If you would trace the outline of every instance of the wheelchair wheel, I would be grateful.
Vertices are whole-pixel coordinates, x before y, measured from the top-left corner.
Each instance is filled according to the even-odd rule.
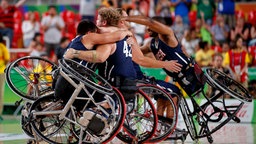
[[[215,69],[209,68],[207,68],[205,74],[208,79],[217,87],[231,96],[238,99],[242,101],[249,102],[253,101],[252,100],[252,97],[246,89],[239,83],[224,73],[219,71]]]
[[[97,74],[92,70],[73,60],[69,59],[61,59],[60,61],[59,59],[59,64],[63,70],[65,72],[69,74],[79,81],[82,82],[87,86],[101,93],[110,95],[113,94],[112,86],[103,78]]]
[[[154,135],[148,142],[152,143],[156,143],[166,139],[175,129],[178,117],[177,108],[176,104],[174,104],[173,100],[170,94],[169,95],[166,91],[155,85],[147,84],[143,85],[140,85],[138,86],[140,90],[141,90],[148,95],[151,99],[152,103],[153,103],[158,115],[158,124],[157,129]],[[171,116],[173,118],[168,118],[167,115]],[[164,104],[163,102],[164,100]]]
[[[194,140],[195,140],[197,136],[196,127],[195,128],[194,118],[190,111],[190,110],[186,101],[184,97],[181,97],[179,106],[184,120],[185,124],[190,135],[193,141]]]
[[[60,120],[59,117],[59,113],[57,114],[52,114],[46,113],[55,110],[60,110],[63,108],[63,104],[61,100],[56,100],[54,96],[52,95],[48,95],[50,96],[45,96],[40,98],[33,103],[30,110],[31,125],[33,129],[37,135],[39,137],[45,141],[49,143],[59,144],[70,143],[77,143],[78,141],[79,140],[74,137],[69,137],[74,134],[73,133],[70,123],[64,119]],[[72,138],[74,139],[69,139]]]
[[[82,136],[81,134],[81,130],[79,126],[75,125],[74,126],[73,130],[74,130],[77,137],[82,139],[81,142],[90,144],[91,143],[107,143],[113,139],[117,134],[120,130],[124,122],[126,111],[126,107],[124,99],[122,95],[117,88],[113,88],[114,95],[108,96],[112,99],[107,98],[105,99],[111,101],[109,102],[114,104],[109,108],[104,108],[102,107],[97,110],[99,114],[99,112],[103,114],[104,112],[100,110],[102,108],[108,112],[105,114],[105,118],[107,118],[108,124],[107,128],[107,133],[97,134],[93,133],[93,131],[94,130],[90,129],[90,122],[83,132]],[[95,112],[97,111],[95,110],[94,110]],[[99,123],[96,124],[99,125]]]
[[[35,100],[40,96],[50,92],[52,92],[52,69],[57,66],[52,62],[46,59],[39,57],[35,57],[27,56],[16,60],[9,65],[6,70],[5,73],[7,83],[11,90],[19,96],[26,99],[31,100]]]
[[[118,138],[122,141],[127,143],[131,143],[135,142],[142,143],[152,138],[156,130],[158,121],[156,111],[153,104],[147,94],[143,92],[143,91],[139,89],[136,93],[135,98],[134,100],[127,103],[127,112],[124,124],[123,124],[122,128],[118,134],[117,133],[117,138]]]

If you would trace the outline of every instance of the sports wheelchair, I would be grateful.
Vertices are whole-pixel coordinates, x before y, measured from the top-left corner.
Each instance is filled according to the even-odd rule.
[[[211,135],[222,127],[231,120],[232,120],[238,123],[241,121],[236,115],[243,106],[245,102],[252,102],[252,97],[246,89],[240,84],[224,73],[212,68],[207,68],[203,71],[196,65],[194,78],[195,78],[203,85],[199,89],[189,96],[189,98],[185,98],[184,96],[179,96],[179,107],[185,123],[189,134],[193,140],[197,141],[201,138],[206,137],[209,143],[213,143],[213,139]],[[228,100],[224,96],[228,95],[235,100],[237,100],[236,104],[228,104],[226,101]],[[210,98],[206,93],[204,89],[208,86],[214,89],[210,94]],[[205,99],[201,104],[197,100],[199,95]],[[215,123],[215,125],[212,124]]]
[[[34,138],[32,131],[31,125],[30,124],[27,120],[29,111],[29,109],[32,103],[40,97],[51,94],[53,94],[52,85],[53,78],[52,77],[52,70],[57,68],[57,65],[50,61],[42,57],[30,56],[26,56],[18,59],[9,64],[5,70],[5,76],[6,82],[9,87],[14,93],[20,97],[21,97],[21,100],[15,102],[15,106],[19,106],[16,111],[18,112],[22,107],[21,116],[21,121],[22,129],[26,134],[32,138]],[[21,103],[24,102],[23,106]]]
[[[124,122],[126,108],[124,100],[120,92],[114,88],[104,79],[88,68],[72,60],[63,59],[59,61],[60,68],[55,71],[61,76],[71,85],[75,88],[71,96],[68,100],[52,95],[42,97],[36,100],[31,106],[29,116],[29,120],[34,131],[38,137],[50,143],[101,143],[109,141],[114,138]],[[81,93],[85,95],[80,96]],[[100,99],[96,98],[100,96]],[[77,102],[80,105],[76,105]]]
[[[157,124],[157,115],[153,105],[150,100],[144,92],[140,90],[136,91],[135,99],[126,105],[122,95],[117,88],[113,87],[106,81],[90,69],[72,60],[64,59],[59,61],[60,68],[55,71],[74,87],[74,91],[68,100],[52,95],[41,97],[38,99],[31,105],[29,115],[27,120],[30,124],[34,133],[41,139],[50,143],[106,143],[116,136],[122,140],[129,143],[135,141],[141,143],[146,141],[154,135]],[[83,96],[79,95],[82,90]],[[77,101],[79,102],[79,106],[77,105]],[[126,108],[128,109],[126,113]]]
[[[43,140],[52,143],[75,143],[81,141],[88,143],[103,142],[109,141],[116,135],[115,132],[119,132],[118,134],[120,139],[126,142],[136,141],[141,142],[148,140],[153,136],[157,125],[157,116],[153,104],[144,92],[139,89],[136,93],[135,99],[127,104],[129,111],[126,113],[126,106],[122,95],[117,88],[110,86],[105,80],[89,69],[72,60],[68,60],[66,59],[59,61],[59,68],[54,64],[45,59],[37,57],[23,57],[10,64],[6,71],[6,75],[8,84],[13,91],[22,98],[25,102],[22,110],[21,121],[23,131],[29,136],[37,140]],[[91,134],[93,133],[98,133],[92,130],[95,125],[89,124],[90,132],[81,125],[89,121],[85,120],[83,115],[91,115],[91,120],[94,118],[95,108],[97,116],[103,115],[106,117],[110,115],[112,121],[111,129],[108,129],[108,135],[104,137]],[[69,100],[64,102],[63,100],[54,96],[52,88],[53,79],[52,75],[56,76],[58,74],[63,77],[76,89]],[[33,71],[37,65],[33,64],[36,60],[38,64],[43,62],[47,64],[47,68],[51,68],[51,71],[42,70],[40,74],[38,71]],[[45,83],[41,77],[42,73],[45,76],[49,76],[50,81],[47,82],[47,88],[49,91],[44,90],[45,88],[40,85]],[[85,104],[82,110],[77,108],[74,103],[76,101],[84,101]],[[115,109],[109,109],[106,111],[112,111],[108,115],[101,104],[115,107]],[[97,95],[104,97],[104,102],[97,103],[94,98]],[[87,98],[83,98],[79,97],[79,91],[84,91]],[[22,86],[17,84],[22,81],[24,81]],[[124,123],[124,116],[125,112],[126,115]],[[11,75],[14,71],[16,75]],[[93,108],[87,108],[92,106],[94,104]],[[111,122],[109,119],[107,123]]]

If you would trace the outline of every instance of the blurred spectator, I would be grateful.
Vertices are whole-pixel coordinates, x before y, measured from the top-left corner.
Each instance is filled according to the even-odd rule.
[[[60,41],[60,46],[56,49],[55,50],[55,54],[58,60],[61,59],[62,59],[67,47],[70,42],[69,38],[65,37],[62,37]]]
[[[212,65],[212,57],[214,53],[214,52],[210,47],[208,43],[209,42],[204,41],[200,41],[199,44],[200,49],[195,53],[195,60],[199,65],[199,66],[203,67],[207,67]]]
[[[14,5],[10,5],[8,0],[1,0],[0,15],[0,33],[3,35],[8,37],[10,41],[11,44],[12,42],[13,37],[14,21],[14,12],[18,10],[17,8],[23,4],[26,0],[20,0]]]
[[[224,42],[222,45],[222,54],[224,60],[227,52],[228,54],[229,49],[230,51],[230,46],[228,42]]]
[[[244,43],[248,44],[249,36],[249,27],[246,23],[245,25],[245,18],[243,17],[237,17],[236,22],[235,28],[234,26],[231,30],[230,37],[232,41],[236,40],[236,36],[238,35],[242,37]]]
[[[197,38],[195,30],[195,28],[191,28],[185,32],[184,36],[181,41],[182,46],[185,48],[186,52],[187,53],[189,57],[195,57],[195,52],[196,52],[198,48],[199,38]]]
[[[117,1],[119,0],[102,0],[101,5],[102,3],[102,6],[108,7],[112,7],[117,8],[118,6],[118,2]],[[96,0],[94,0],[94,1],[95,1]]]
[[[213,19],[215,12],[216,9],[215,2],[214,0],[192,0],[195,4],[196,2],[197,10],[197,17],[200,18],[203,16],[199,13],[203,12],[204,13],[203,17],[205,21],[208,25],[212,25],[213,21]]]
[[[188,25],[189,23],[188,13],[189,13],[191,5],[191,0],[171,0],[171,7],[172,5],[175,9],[175,16],[181,16],[181,17],[183,21],[183,23]]]
[[[231,77],[232,77],[230,70],[222,65],[223,63],[223,58],[221,53],[216,53],[213,55],[212,68],[213,68],[218,70],[222,72]],[[216,91],[218,93],[219,91],[215,88],[210,86],[209,88],[208,86],[207,94],[210,98],[212,95],[216,95]],[[225,98],[230,98],[230,95],[226,94],[224,94],[225,96]]]
[[[197,19],[195,23],[195,29],[196,37],[200,39],[202,38],[201,31],[202,26],[202,22],[201,19]]]
[[[235,41],[236,44],[234,48],[230,50],[229,51],[226,55],[224,61],[224,66],[226,66],[231,69],[232,75],[233,75],[235,80],[239,82],[246,88],[248,87],[248,75],[247,73],[248,69],[248,65],[250,61],[249,56],[245,49],[243,47],[243,40],[241,36],[239,35],[237,35]]]
[[[188,30],[189,26],[188,25],[183,23],[182,17],[178,15],[178,16],[175,17],[175,20],[172,26],[171,27],[173,30],[179,41],[181,41],[181,40],[183,37],[186,30]]]
[[[235,26],[235,0],[217,0],[218,4],[218,14],[223,16],[224,20],[224,23],[228,25],[230,29],[231,28]]]
[[[227,68],[223,66],[223,61],[224,59],[221,53],[215,53],[213,56],[213,58],[212,67],[230,76],[232,76],[230,70]]]
[[[61,32],[63,29],[65,25],[63,19],[57,14],[57,10],[55,6],[49,6],[48,11],[49,14],[47,16],[43,17],[41,24],[42,24],[42,28],[44,31],[44,39],[46,50],[46,54],[47,52],[48,57],[51,57],[51,52],[55,52],[53,51],[59,46],[60,40],[62,36]]]
[[[156,5],[155,0],[149,0],[149,9],[148,16],[150,17],[154,17],[155,15],[155,7]]]
[[[144,40],[144,36],[146,27],[143,25],[138,24],[134,23],[130,23],[131,25],[132,28],[133,26],[134,32],[135,34],[141,38],[138,39],[142,39],[142,41]],[[126,13],[130,16],[135,15],[143,15],[143,14],[140,10],[139,4],[140,6],[140,1],[136,0],[135,3],[135,8],[130,10],[129,13]]]
[[[80,3],[79,12],[82,17],[82,19],[87,19],[91,21],[94,21],[95,20],[96,6],[96,2],[98,1],[94,0],[80,0]]]
[[[256,46],[256,24],[255,24],[251,26],[250,30],[250,34],[251,40],[249,42],[248,46]]]
[[[171,4],[169,0],[158,0],[158,2],[156,6],[156,14],[157,16],[166,17],[171,17],[171,15],[170,8]]]
[[[28,12],[28,20],[24,20],[22,23],[23,40],[24,47],[29,47],[29,45],[35,34],[36,33],[40,31],[40,24],[35,18],[35,14],[32,12]]]
[[[39,56],[43,53],[45,53],[45,50],[43,44],[39,42],[36,42],[35,46],[32,51],[31,50],[30,56]]]
[[[3,102],[4,93],[5,81],[5,76],[4,71],[10,59],[10,55],[7,47],[5,46],[2,34],[0,34],[0,123],[3,119],[2,117],[3,107],[4,103]]]
[[[31,49],[31,52],[32,50],[35,46],[37,42],[42,42],[42,34],[38,32],[39,33],[35,33],[34,36],[29,45],[28,48]]]
[[[211,30],[212,35],[214,36],[215,44],[216,45],[221,45],[225,42],[227,41],[229,34],[229,27],[225,24],[222,16],[220,15],[218,15],[216,19],[216,24],[212,25]]]
[[[252,67],[256,67],[256,46],[249,46],[248,49],[248,53],[250,58],[250,62],[249,66]]]
[[[204,15],[204,12],[201,11],[200,13],[201,17],[201,27],[200,31],[201,35],[201,40],[203,41],[207,41],[210,46],[212,45],[213,41],[213,39],[211,31],[211,25],[210,25],[206,23],[204,17],[203,19]]]
[[[136,39],[138,44],[141,46],[142,46],[143,42],[143,38],[139,35],[135,33],[135,28],[133,27],[131,27],[130,30],[133,34]]]

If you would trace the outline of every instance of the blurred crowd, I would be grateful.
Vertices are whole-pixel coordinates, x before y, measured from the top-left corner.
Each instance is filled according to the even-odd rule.
[[[202,67],[215,67],[231,76],[253,92],[254,94],[256,90],[256,84],[255,80],[249,81],[248,76],[248,67],[256,67],[256,9],[246,13],[245,12],[236,10],[236,4],[235,0],[131,0],[129,4],[125,4],[119,0],[101,0],[100,6],[96,0],[80,0],[80,7],[78,13],[69,10],[59,11],[55,5],[49,6],[47,11],[43,13],[32,11],[22,13],[17,9],[27,0],[19,0],[16,4],[11,4],[6,0],[1,0],[0,15],[0,33],[4,36],[8,37],[10,41],[10,47],[15,48],[25,48],[29,50],[29,55],[38,56],[42,54],[47,54],[49,58],[55,62],[63,55],[65,48],[68,44],[76,35],[76,26],[81,19],[88,19],[92,21],[96,21],[97,11],[98,7],[123,7],[129,15],[143,15],[151,17],[155,16],[164,17],[168,26],[173,30],[187,55],[195,59],[198,64]],[[147,27],[132,23],[130,28],[134,33],[140,45],[146,43],[150,38],[147,33]]]

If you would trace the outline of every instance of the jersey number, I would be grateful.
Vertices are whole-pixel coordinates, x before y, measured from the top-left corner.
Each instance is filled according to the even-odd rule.
[[[132,57],[131,49],[130,45],[129,47],[126,41],[124,41],[123,53],[127,56],[125,57]]]

